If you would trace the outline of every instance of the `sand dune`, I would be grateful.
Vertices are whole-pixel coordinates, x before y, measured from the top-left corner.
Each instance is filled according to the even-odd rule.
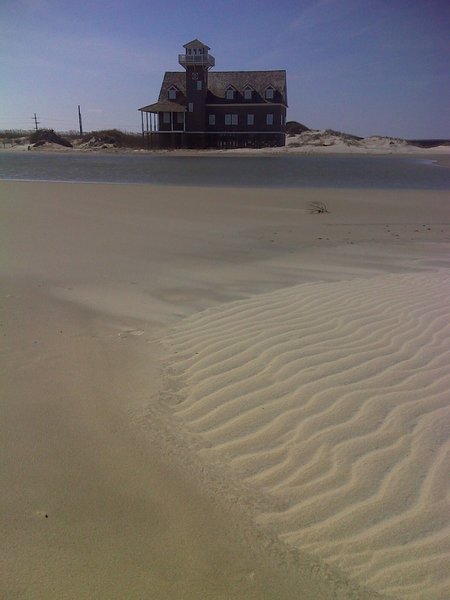
[[[169,361],[179,390],[173,410],[182,423],[201,440],[204,460],[226,463],[239,480],[264,492],[274,508],[259,515],[258,521],[276,528],[282,539],[327,561],[361,583],[383,593],[407,600],[450,598],[448,474],[450,470],[450,408],[450,276],[447,270],[325,283],[307,283],[214,308],[188,318],[168,336]]]

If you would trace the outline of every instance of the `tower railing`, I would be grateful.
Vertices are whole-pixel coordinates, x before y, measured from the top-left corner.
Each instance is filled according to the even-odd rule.
[[[215,59],[212,55],[208,54],[203,54],[197,55],[199,54],[194,55],[180,54],[178,57],[178,61],[180,65],[185,66],[190,66],[195,65],[211,67],[215,66]]]

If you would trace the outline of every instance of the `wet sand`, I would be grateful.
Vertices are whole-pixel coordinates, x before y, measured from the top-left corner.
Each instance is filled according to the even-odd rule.
[[[243,481],[223,459],[224,471],[203,450],[204,441],[173,409],[171,374],[178,362],[167,351],[165,340],[198,313],[311,282],[337,283],[393,274],[435,273],[449,268],[450,216],[445,192],[341,190],[262,190],[13,182],[0,182],[2,235],[3,391],[2,398],[2,536],[6,549],[2,558],[2,593],[5,598],[274,598],[376,598],[376,594],[350,581],[348,575],[303,552],[300,546],[278,538],[279,529],[268,518],[273,500],[257,485]],[[326,201],[330,214],[314,215],[307,209],[312,200]]]

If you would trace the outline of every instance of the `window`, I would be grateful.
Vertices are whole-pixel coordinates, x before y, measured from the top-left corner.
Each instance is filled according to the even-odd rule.
[[[202,90],[202,82],[201,80],[197,80],[197,90],[200,90],[198,91]]]
[[[265,98],[268,99],[273,99],[274,97],[274,90],[272,87],[268,87],[265,92]]]
[[[273,115],[274,114],[270,113],[266,115],[266,124],[269,125],[273,125]]]
[[[170,88],[168,91],[168,99],[171,100],[175,100],[176,98],[176,94],[177,90],[174,88]]]
[[[164,112],[163,115],[163,122],[167,124],[168,122],[169,124],[171,120],[170,116],[171,118],[170,112]]]
[[[228,87],[226,91],[226,96],[225,96],[227,100],[233,100],[234,98],[234,89],[230,87]]]
[[[216,123],[216,115],[214,114],[209,114],[209,125],[215,125]]]
[[[254,114],[248,114],[247,117],[247,125],[254,125]]]
[[[184,113],[180,112],[177,112],[177,122],[178,124],[182,124],[184,121]]]
[[[252,89],[250,88],[245,88],[244,91],[244,99],[247,100],[251,100],[252,98]]]
[[[238,115],[236,114],[226,114],[225,117],[225,125],[238,125]]]
[[[193,112],[194,108],[194,106],[192,102],[191,102],[189,103],[188,104],[188,112]]]

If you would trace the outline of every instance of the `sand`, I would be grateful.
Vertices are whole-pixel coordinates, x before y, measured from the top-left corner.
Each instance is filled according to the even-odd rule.
[[[450,213],[446,192],[426,191],[196,189],[130,185],[0,182],[2,237],[3,388],[1,429],[2,483],[2,596],[6,598],[237,598],[310,599],[383,597],[442,599],[449,595],[447,496],[448,447]],[[326,201],[329,214],[312,215],[307,206],[314,200]]]

